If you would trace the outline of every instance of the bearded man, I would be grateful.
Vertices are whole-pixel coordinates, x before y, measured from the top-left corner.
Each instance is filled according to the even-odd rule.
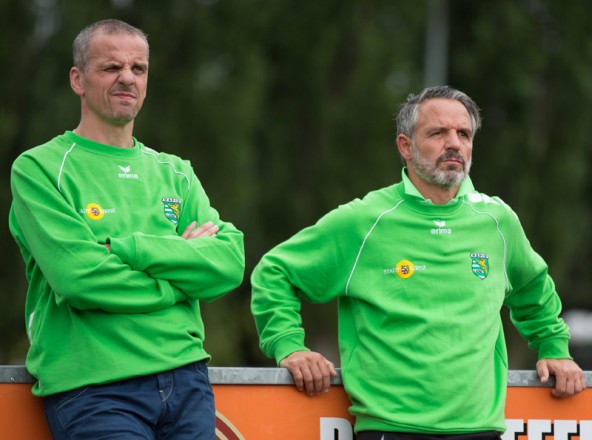
[[[569,330],[559,315],[562,306],[544,260],[533,250],[514,211],[500,199],[476,192],[469,177],[474,136],[481,124],[479,108],[467,94],[447,86],[437,86],[409,96],[397,115],[397,145],[404,164],[401,182],[370,193],[336,209],[264,255],[252,274],[252,309],[259,333],[261,350],[291,372],[297,388],[312,396],[329,390],[331,376],[337,375],[334,364],[319,353],[311,352],[305,344],[300,314],[301,299],[315,303],[338,300],[340,361],[344,388],[350,400],[357,440],[498,439],[505,429],[504,413],[508,365],[500,309],[508,306],[514,324],[538,355],[537,371],[543,383],[553,374],[557,380],[551,393],[557,396],[574,396],[586,387],[583,372],[571,358],[568,350]]]

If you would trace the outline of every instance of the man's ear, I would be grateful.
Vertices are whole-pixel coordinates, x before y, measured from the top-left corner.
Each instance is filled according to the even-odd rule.
[[[84,96],[84,91],[82,75],[81,70],[77,67],[72,67],[69,74],[70,78],[70,84],[72,89],[76,95],[80,96]]]
[[[403,134],[399,134],[396,139],[397,146],[400,154],[403,159],[407,162],[411,160],[412,156],[412,139],[407,136]]]

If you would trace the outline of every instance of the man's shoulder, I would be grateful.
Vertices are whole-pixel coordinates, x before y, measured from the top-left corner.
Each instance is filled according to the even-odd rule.
[[[396,206],[401,199],[401,196],[398,187],[401,183],[397,183],[392,185],[371,191],[367,193],[361,198],[357,198],[339,206],[330,212],[329,214],[333,216],[348,216],[355,215],[359,218],[374,218],[381,213]]]
[[[394,184],[368,192],[363,198],[353,200],[349,203],[359,209],[368,210],[376,210],[381,211],[385,209],[389,209],[397,204],[402,198],[400,193],[398,190],[403,183],[399,182]]]
[[[396,205],[401,198],[397,189],[397,184],[371,191],[360,198],[356,198],[329,211],[318,220],[315,226],[322,229],[325,232],[329,230],[338,235],[341,233],[352,235],[356,231],[360,232],[368,230],[380,215]]]
[[[189,160],[184,159],[176,154],[168,153],[163,151],[159,151],[140,142],[139,143],[141,152],[146,155],[154,158],[159,163],[172,165],[177,168],[186,169],[191,168],[191,164]]]
[[[516,215],[512,208],[499,196],[492,196],[482,193],[473,190],[464,196],[464,201],[470,205],[476,210],[488,212],[494,215],[500,216],[509,215],[516,216]]]

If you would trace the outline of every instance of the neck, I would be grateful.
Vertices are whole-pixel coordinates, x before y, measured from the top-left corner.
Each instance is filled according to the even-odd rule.
[[[73,130],[76,134],[85,138],[104,144],[121,148],[131,148],[135,145],[132,137],[133,131],[133,121],[123,125],[103,124],[91,124],[87,123],[83,120],[81,120],[77,128]]]
[[[423,179],[416,174],[412,167],[408,167],[408,177],[413,184],[425,199],[430,199],[435,204],[446,204],[452,200],[457,194],[460,185],[456,185],[451,187],[445,187],[431,183]]]

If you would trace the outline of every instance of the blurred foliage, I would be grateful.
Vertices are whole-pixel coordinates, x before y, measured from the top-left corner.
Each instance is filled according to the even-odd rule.
[[[9,166],[19,153],[77,125],[80,102],[70,89],[71,44],[78,31],[92,21],[112,17],[124,20],[148,32],[151,49],[148,99],[136,123],[135,135],[147,145],[190,159],[220,215],[246,232],[247,272],[243,286],[217,302],[203,306],[207,332],[206,348],[214,355],[213,365],[273,365],[258,350],[256,333],[249,309],[249,274],[263,253],[336,206],[400,179],[400,160],[394,144],[394,115],[407,94],[421,89],[424,85],[424,57],[429,0],[317,0],[311,3],[292,0],[100,0],[84,3],[76,0],[0,0],[0,61],[4,67],[0,72],[0,216],[6,220],[10,203]],[[592,116],[592,38],[586,34],[588,1],[510,0],[487,2],[449,0],[448,83],[472,96],[483,109],[484,125],[475,142],[473,180],[480,191],[501,196],[518,213],[535,249],[547,260],[566,308],[592,308],[592,297],[588,292],[592,275],[585,263],[592,260],[591,220],[591,148],[588,122]],[[3,221],[0,231],[2,249],[0,271],[0,363],[23,363],[26,350],[23,309],[26,287],[20,255]],[[336,362],[335,305],[304,306],[304,320],[311,346],[326,353]],[[533,369],[532,358],[509,329],[510,367]]]

